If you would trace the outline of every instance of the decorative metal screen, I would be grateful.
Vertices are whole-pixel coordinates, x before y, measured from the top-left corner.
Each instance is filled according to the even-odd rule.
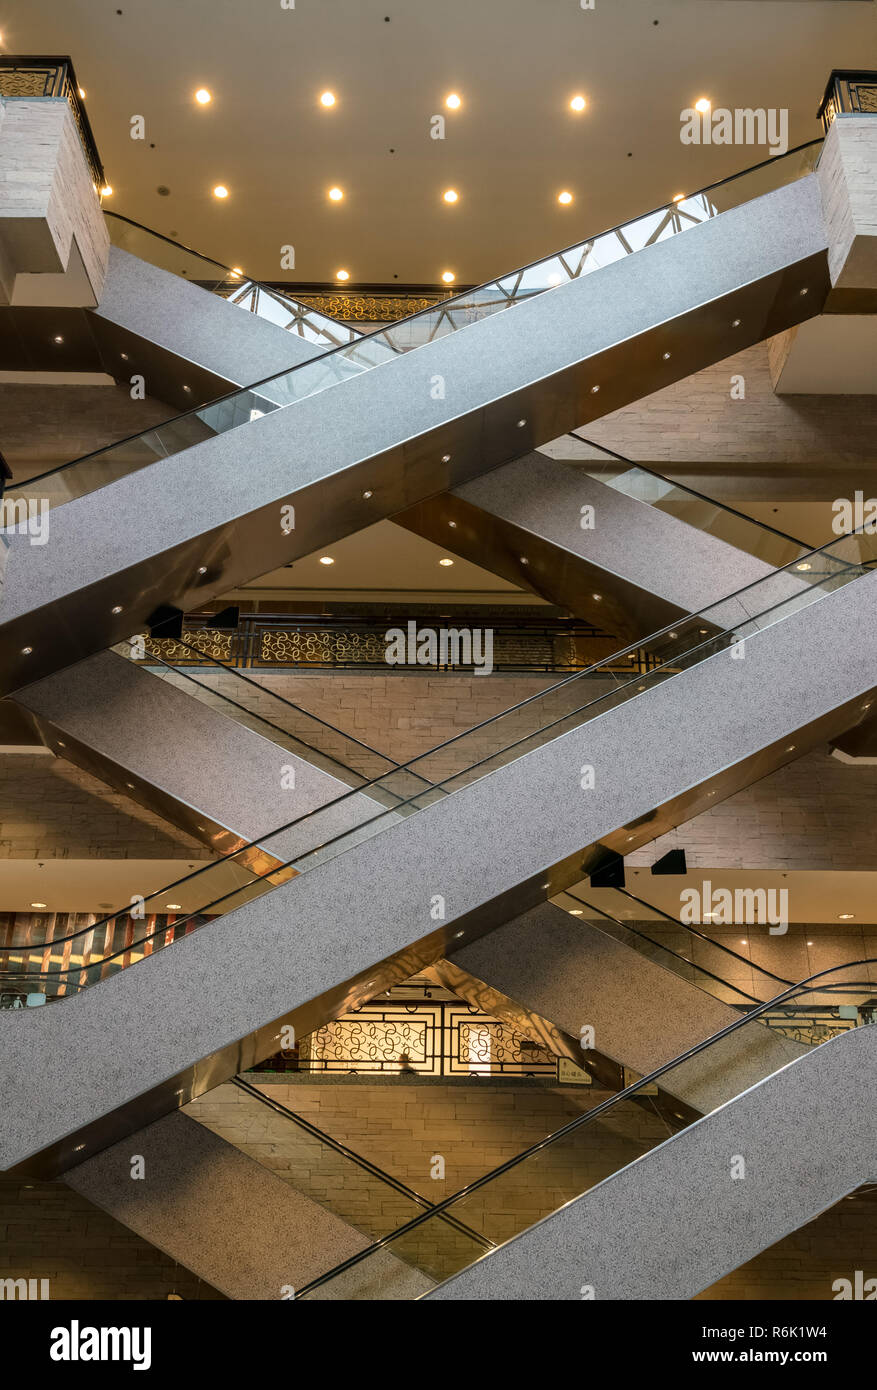
[[[296,1070],[307,1073],[344,1074],[418,1075],[434,1077],[491,1076],[557,1076],[557,1058],[507,1023],[474,1010],[461,1000],[425,1000],[402,1003],[374,1001],[316,1031],[300,1043]]]

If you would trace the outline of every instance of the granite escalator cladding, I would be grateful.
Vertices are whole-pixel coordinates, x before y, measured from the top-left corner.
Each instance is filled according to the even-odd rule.
[[[119,640],[163,605],[187,611],[270,568],[291,562],[334,540],[521,456],[548,440],[819,312],[830,287],[815,142],[479,288],[314,357],[151,430],[24,483],[12,495],[53,509],[52,564],[34,547],[14,545],[0,629],[7,692]],[[441,378],[459,383],[454,392],[423,392],[422,382]],[[290,518],[286,529],[276,526],[279,508]],[[216,310],[238,313],[209,294]],[[245,496],[237,484],[243,471],[249,480]],[[303,340],[276,328],[289,343]]]

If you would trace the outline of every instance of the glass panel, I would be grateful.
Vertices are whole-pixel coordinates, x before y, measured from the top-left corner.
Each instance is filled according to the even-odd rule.
[[[313,1300],[366,1298],[374,1277],[370,1262],[392,1253],[412,1262],[428,1252],[437,1277],[446,1278],[472,1263],[472,1255],[440,1221],[450,1213],[497,1246],[508,1241],[664,1142],[671,1134],[734,1099],[737,1094],[806,1053],[809,1045],[770,1031],[762,1017],[743,1019],[576,1119],[548,1139],[530,1149],[387,1238],[381,1245],[348,1262],[300,1292],[300,1297]],[[870,981],[862,981],[862,968],[874,963],[862,961],[795,987],[777,999],[777,1008],[803,1002],[816,990],[822,997],[841,999],[855,1014],[849,1026],[872,1021],[866,1001],[873,996]],[[741,1087],[741,1064],[745,1067],[747,1080]]]
[[[271,686],[271,673],[256,678],[230,665],[236,632],[203,628],[170,642],[141,635],[116,645],[112,650],[156,676],[184,690],[187,694],[354,787],[392,772],[398,766],[397,762],[282,696]],[[159,648],[170,646],[186,664],[164,657]]]
[[[443,335],[587,273],[655,241],[675,235],[731,207],[735,207],[806,175],[814,168],[822,142],[816,141],[744,172],[678,204],[671,204],[623,226],[443,303],[271,378],[180,418],[197,419],[206,436],[232,429],[254,417],[252,412],[287,405],[324,390],[428,340]],[[84,494],[150,462],[186,447],[173,422],[152,429],[144,457],[127,440],[15,487],[13,496],[46,498],[50,506]],[[417,323],[416,343],[411,329]]]
[[[543,451],[619,492],[671,515],[683,522],[777,567],[783,566],[804,555],[809,548],[804,543],[657,473],[600,447],[575,430]]]

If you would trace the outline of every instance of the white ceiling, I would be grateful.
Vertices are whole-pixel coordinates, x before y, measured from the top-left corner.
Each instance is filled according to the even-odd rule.
[[[0,16],[5,52],[71,54],[114,194],[108,205],[261,278],[291,278],[279,265],[281,245],[296,246],[295,280],[326,281],[343,265],[357,282],[433,283],[449,267],[461,283],[482,281],[749,165],[767,154],[751,147],[681,145],[680,112],[702,94],[721,107],[788,107],[792,145],[819,134],[815,113],[830,67],[860,66],[877,52],[877,9],[862,0],[597,0],[593,11],[572,0],[297,0],[293,9],[271,0],[245,5],[238,0],[31,0]],[[429,121],[451,89],[462,94],[463,108],[448,117],[445,141],[429,139]],[[133,114],[146,118],[146,141],[128,138]],[[568,99],[580,91],[590,103],[580,116],[569,112]],[[215,94],[210,106],[197,106],[192,92],[203,84]],[[317,99],[327,87],[338,94],[338,105],[327,113]],[[343,204],[329,204],[325,191],[334,183],[347,190]],[[460,190],[460,202],[451,209],[439,197],[448,185]],[[555,195],[565,187],[576,195],[571,207],[560,208]],[[221,181],[232,195],[220,204],[210,192]]]

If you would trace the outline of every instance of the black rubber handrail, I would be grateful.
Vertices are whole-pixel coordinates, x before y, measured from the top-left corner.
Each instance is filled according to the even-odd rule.
[[[567,686],[573,682],[589,678],[628,651],[635,651],[643,646],[643,639],[635,644],[583,671],[576,672],[547,688],[521,700],[515,705],[448,739],[426,752],[397,767],[396,772],[410,771],[416,764],[490,725]],[[185,878],[175,882],[170,888],[193,881],[219,864],[230,861],[235,856],[256,848],[264,848],[265,841],[311,819],[330,806],[335,806],[352,796],[367,792],[369,788],[378,784],[383,778],[377,778],[362,784],[359,788],[353,789],[321,807],[317,807],[291,822],[203,867]],[[768,583],[793,566],[802,563],[800,555],[793,561],[750,583],[698,613],[687,615],[644,640],[648,643],[653,643],[687,623],[705,620],[705,615],[762,584]],[[607,695],[601,695],[552,721],[538,730],[512,742],[500,751],[506,753],[540,734],[546,733],[553,728],[605,699]],[[453,774],[440,783],[430,784],[426,792],[422,790],[399,804],[398,810],[415,802],[423,795],[431,791],[438,792],[443,791],[447,783],[490,762],[500,754],[493,752],[466,768]],[[682,655],[688,657],[714,644],[717,639],[731,635],[735,629],[722,629],[707,637],[706,641],[699,643],[673,659],[677,663]],[[234,896],[245,890],[238,888],[221,896],[181,919],[175,926],[201,916],[230,897]],[[613,694],[638,682],[648,681],[662,670],[664,666],[658,666],[644,676],[633,673],[629,680],[619,682]],[[63,974],[77,974],[90,968],[82,966],[61,971],[47,971],[42,974],[18,976],[19,979],[53,977]],[[126,910],[121,910],[84,929],[80,929],[72,938],[59,938],[59,942],[81,936],[115,918],[125,915]],[[862,532],[864,528],[858,528],[845,537],[836,538],[822,547],[805,553],[809,555],[818,555],[835,545]],[[266,878],[284,868],[292,867],[304,857],[306,851],[287,863],[273,866],[262,878]],[[788,596],[754,616],[762,618],[787,604],[789,600]],[[317,848],[321,850],[345,838],[352,831],[346,830],[332,837]],[[143,938],[138,942],[129,944],[103,961],[112,960],[150,939]],[[845,563],[843,568],[833,573],[834,578],[850,570],[861,571],[861,562]],[[19,952],[25,948],[19,947],[0,947],[0,954],[14,950]],[[374,820],[390,813],[385,808]],[[153,897],[168,890],[164,888],[149,896]],[[751,622],[754,618],[747,616],[742,622]],[[663,664],[670,666],[674,663],[670,661]],[[258,876],[253,882],[263,881]],[[154,935],[167,928],[161,927]],[[394,776],[395,772],[383,775]]]
[[[232,1078],[235,1085],[279,1114],[351,1162],[427,1211],[432,1212],[434,1204],[400,1180],[323,1131],[313,1123],[263,1092],[239,1076]],[[496,1248],[496,1243],[451,1216],[444,1219],[462,1234],[472,1239],[486,1250]]]
[[[384,335],[388,330],[383,327],[362,335],[352,343],[343,344],[285,371],[270,374],[249,385],[237,388],[179,414],[146,431],[139,431],[112,444],[93,451],[28,480],[29,487],[54,475],[127,444],[138,438],[179,422],[224,401],[256,391],[260,388],[343,352],[366,345]],[[524,266],[496,276],[476,287],[442,302],[437,306],[429,306],[394,322],[394,329],[399,324],[406,324],[438,311],[453,312],[454,306],[488,288],[514,276],[518,276],[550,259],[566,255],[587,243],[621,230],[633,223],[673,208],[673,203],[662,205],[600,232],[578,240],[565,248],[539,257]],[[820,137],[795,147],[783,155],[762,161],[695,191],[689,198],[700,196],[768,166],[777,168],[779,163],[824,142]]]
[[[566,1124],[556,1131],[435,1205],[433,1211],[414,1218],[409,1223],[342,1262],[332,1270],[318,1277],[297,1291],[296,1298],[300,1298],[333,1279],[422,1225],[433,1216],[438,1216],[452,1206],[570,1134],[599,1119],[616,1106],[630,1099],[643,1089],[753,1021],[768,1010],[778,1006],[798,991],[812,993],[823,987],[812,985],[814,981],[839,971],[877,964],[877,958],[865,958],[841,967],[833,967],[805,978],[787,990],[731,1023],[670,1061],[663,1064],[616,1094]],[[862,981],[859,986],[873,991],[875,987],[872,981]]]

